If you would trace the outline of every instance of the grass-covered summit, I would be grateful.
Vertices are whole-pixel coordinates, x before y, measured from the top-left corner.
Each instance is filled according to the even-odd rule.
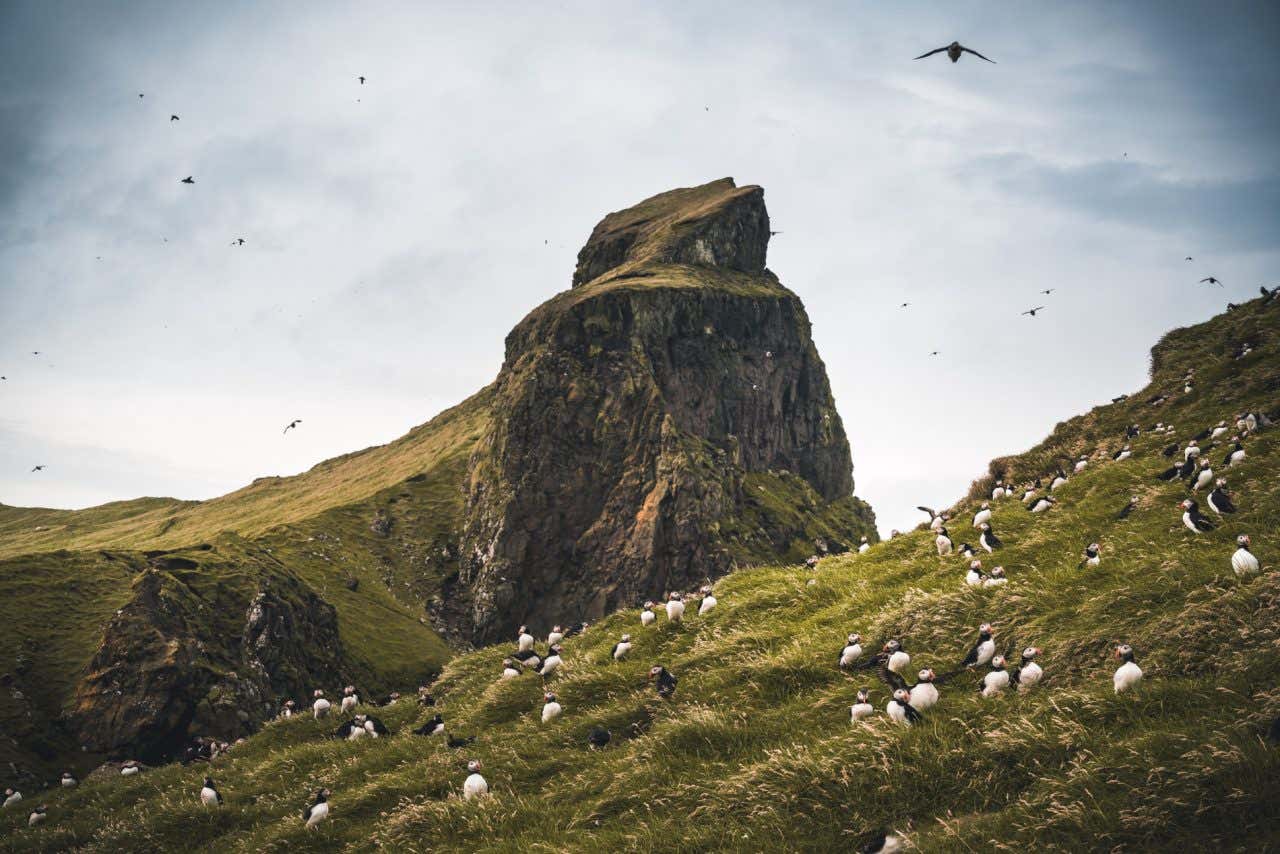
[[[1224,440],[1200,442],[1239,507],[1210,533],[1193,534],[1180,521],[1186,485],[1156,479],[1170,465],[1162,450],[1251,411],[1275,415],[1280,369],[1280,301],[1256,301],[1198,326],[1170,333],[1154,350],[1151,386],[1058,426],[1044,444],[995,462],[999,474],[1021,486],[1085,455],[1089,464],[1055,491],[1056,507],[1034,516],[1014,497],[993,502],[993,527],[1006,546],[983,561],[1007,569],[1006,586],[976,589],[963,583],[967,559],[937,556],[932,531],[916,530],[857,554],[827,558],[812,570],[793,565],[742,569],[714,585],[718,604],[709,614],[642,628],[637,607],[626,607],[565,643],[565,664],[548,682],[565,708],[559,720],[541,724],[543,681],[532,673],[500,682],[507,642],[454,658],[434,687],[435,709],[422,709],[410,698],[374,712],[389,725],[392,737],[347,744],[326,738],[338,721],[280,720],[207,768],[170,766],[128,780],[113,776],[70,790],[28,795],[27,808],[0,814],[13,849],[392,850],[403,851],[850,850],[877,829],[895,828],[920,850],[1149,851],[1270,851],[1280,846],[1280,750],[1266,735],[1280,711],[1280,428],[1245,438],[1246,460],[1223,470]],[[984,622],[993,623],[1001,652],[1039,646],[1045,679],[1032,691],[983,699],[976,689],[981,673],[962,673],[941,687],[941,703],[910,728],[892,724],[883,712],[889,691],[872,670],[842,673],[835,662],[848,632],[859,632],[871,651],[888,638],[902,639],[916,669],[954,670]],[[968,523],[994,480],[985,475],[953,509],[949,526],[956,543],[978,541]],[[1130,695],[1113,693],[1114,648],[1131,643],[1146,677]],[[300,812],[320,785],[331,789],[332,818],[315,831],[304,831]],[[452,735],[477,737],[462,751],[409,731],[438,712]],[[476,802],[460,798],[467,758],[481,759],[492,795]],[[1249,534],[1264,571],[1238,578],[1230,563],[1238,534]],[[646,677],[653,664],[662,664],[680,679],[674,698],[661,700]],[[860,687],[870,688],[877,713],[864,723],[851,724],[848,709]],[[227,802],[220,810],[201,808],[197,795],[205,773],[214,775]],[[30,804],[44,800],[50,820],[37,830],[22,828]],[[614,663],[609,652],[624,631],[635,643],[629,659]],[[604,750],[589,750],[586,736],[598,725],[614,735]],[[1099,542],[1102,564],[1082,567],[1083,549]],[[1115,518],[1133,495],[1139,504],[1126,520]],[[1111,457],[1128,441],[1134,456],[1118,463]],[[1175,425],[1173,435],[1151,431],[1156,422]]]

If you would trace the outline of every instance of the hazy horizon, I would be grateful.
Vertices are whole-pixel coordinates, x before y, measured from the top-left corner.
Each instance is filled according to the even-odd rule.
[[[704,6],[583,4],[422,7],[414,4],[179,7],[157,2],[94,7],[68,3],[8,3],[0,11],[0,376],[0,500],[8,505],[82,507],[154,494],[201,500],[397,437],[488,384],[501,366],[504,335],[532,308],[569,286],[577,251],[602,216],[664,190],[725,177],[763,186],[774,229],[768,266],[804,301],[852,447],[858,495],[872,503],[882,534],[922,521],[915,504],[949,505],[993,458],[1035,445],[1057,422],[1145,384],[1149,349],[1166,330],[1199,322],[1280,282],[1280,7],[1265,3],[1084,3],[1068,7],[841,4]],[[911,59],[955,38],[997,61]]]

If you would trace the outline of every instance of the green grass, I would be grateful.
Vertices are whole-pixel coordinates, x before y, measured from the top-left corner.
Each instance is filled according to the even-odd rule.
[[[38,830],[25,829],[26,810],[0,816],[12,850],[192,849],[226,851],[385,849],[400,851],[847,850],[875,827],[895,827],[922,851],[1280,850],[1280,751],[1260,736],[1280,708],[1280,428],[1249,440],[1247,462],[1226,472],[1241,510],[1210,534],[1192,535],[1178,521],[1184,486],[1159,482],[1164,438],[1144,432],[1126,463],[1110,462],[1124,424],[1174,421],[1180,440],[1241,409],[1276,406],[1280,307],[1254,304],[1162,341],[1150,390],[1060,425],[1044,444],[998,463],[1020,479],[1051,471],[1056,455],[1096,451],[1093,464],[1058,491],[1059,506],[1034,518],[1012,498],[995,504],[994,525],[1007,547],[984,563],[1008,568],[1009,585],[980,591],[962,585],[965,560],[937,558],[929,531],[916,530],[857,554],[825,559],[816,570],[770,566],[740,570],[717,583],[718,608],[705,617],[642,629],[635,610],[613,615],[566,644],[566,664],[552,681],[566,712],[550,726],[539,723],[540,679],[496,680],[505,645],[458,657],[447,665],[434,690],[451,732],[479,736],[465,754],[407,732],[429,714],[407,699],[379,713],[396,734],[373,743],[338,743],[322,737],[333,726],[304,719],[273,723],[213,767],[228,803],[219,811],[201,810],[195,798],[205,769],[174,766],[46,794],[51,819]],[[842,675],[833,664],[846,632],[858,630],[871,645],[891,636],[904,639],[916,667],[954,668],[983,620],[995,623],[1002,650],[1040,645],[1046,680],[1033,692],[983,700],[970,673],[942,686],[942,701],[916,728],[897,728],[882,715],[851,726],[847,710],[858,687],[868,686],[881,709],[888,691],[872,674]],[[1113,646],[1132,643],[1147,677],[1132,695],[1112,694]],[[1238,580],[1229,567],[1235,534],[1248,532],[1266,571],[1255,579]],[[331,787],[333,819],[314,832],[304,832],[300,815],[311,787]],[[458,798],[468,756],[482,759],[494,796],[470,804]],[[674,701],[659,701],[645,677],[653,662],[662,662],[681,679]],[[604,752],[587,751],[585,736],[599,722],[613,730],[615,740]],[[628,662],[612,663],[607,652],[624,630],[637,644]],[[1080,570],[1080,550],[1094,538],[1104,546],[1102,566]],[[960,501],[951,530],[963,540],[977,499]],[[1247,333],[1258,348],[1248,361],[1230,361],[1229,348]],[[1112,518],[1132,493],[1143,500],[1129,521]],[[1155,410],[1141,400],[1177,387],[1176,400]],[[1194,363],[1198,390],[1181,396],[1181,372]]]

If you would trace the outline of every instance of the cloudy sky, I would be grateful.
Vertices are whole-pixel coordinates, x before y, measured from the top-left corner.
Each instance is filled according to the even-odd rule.
[[[216,496],[261,475],[294,473],[338,453],[390,440],[489,382],[500,367],[504,334],[535,305],[568,286],[577,250],[601,215],[666,189],[725,177],[763,185],[775,229],[768,265],[805,301],[853,447],[858,491],[878,510],[882,532],[917,522],[916,503],[950,503],[993,456],[1031,446],[1060,420],[1144,383],[1148,348],[1166,329],[1199,321],[1280,278],[1280,6],[1267,2],[800,4],[710,3],[77,3],[0,3],[0,376],[0,502],[73,508],[136,495]],[[911,58],[957,38],[998,62]],[[1043,303],[1049,307],[1034,320],[1018,312]],[[1226,288],[1196,284],[1213,273]]]

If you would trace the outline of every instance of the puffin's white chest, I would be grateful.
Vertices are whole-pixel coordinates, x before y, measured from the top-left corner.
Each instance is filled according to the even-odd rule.
[[[1193,491],[1197,491],[1203,488],[1212,482],[1214,476],[1212,470],[1208,468],[1202,469],[1193,487]]]
[[[356,707],[358,703],[358,699],[355,695],[342,697],[341,706],[340,706],[342,713],[348,713]]]
[[[666,612],[669,621],[676,622],[680,621],[684,615],[685,606],[682,601],[670,601],[666,603]]]
[[[851,720],[855,722],[868,717],[874,713],[874,707],[869,703],[857,703],[850,707]]]
[[[988,664],[994,658],[995,648],[994,640],[985,640],[980,643],[977,648],[977,665],[980,666]]]
[[[939,531],[943,525],[943,521],[941,516],[935,516],[931,521],[930,525],[930,529],[935,532]]]
[[[889,657],[887,664],[888,669],[896,673],[899,673],[910,664],[910,656],[905,651],[899,650],[892,653]]]
[[[1113,677],[1114,689],[1117,694],[1132,689],[1142,679],[1143,673],[1139,666],[1134,662],[1129,661],[1123,664],[1118,668]]]
[[[560,643],[563,640],[564,636],[562,632],[557,632],[553,631],[548,636],[548,645],[553,646]]]
[[[1007,583],[1008,579],[1004,577],[989,577],[983,580],[983,586],[988,587],[1001,586]]]
[[[313,713],[316,718],[321,718],[328,714],[331,707],[330,702],[324,698],[320,698],[315,701],[313,705]]]
[[[1045,499],[1040,499],[1036,501],[1031,510],[1032,513],[1041,513],[1048,509],[1050,505]]]
[[[1234,451],[1230,456],[1228,464],[1233,466],[1243,462],[1246,457],[1245,451],[1242,449]]]
[[[1127,450],[1122,450],[1116,457],[1117,462],[1126,460],[1131,456],[1131,452]]]
[[[556,655],[550,655],[544,660],[541,674],[545,676],[552,675],[562,663],[560,656]]]
[[[992,511],[989,509],[984,509],[975,514],[973,522],[973,527],[977,528],[982,524],[990,521],[992,517]]]
[[[947,536],[939,535],[935,541],[938,553],[941,557],[950,554],[952,550],[952,542]]]
[[[521,634],[518,638],[518,651],[525,652],[532,650],[535,642],[534,638],[531,635],[527,634]]]
[[[853,664],[862,654],[862,647],[858,644],[850,644],[843,648],[839,661],[840,667],[847,667]]]
[[[306,823],[306,827],[310,828],[316,825],[327,817],[329,813],[329,807],[327,802],[312,805],[310,814]]]
[[[699,609],[699,615],[705,614],[712,610],[718,603],[715,597],[708,595],[702,599]]]
[[[619,642],[614,651],[613,656],[615,660],[619,660],[627,656],[632,648],[632,644],[629,642]]]
[[[1008,672],[1004,670],[990,671],[983,679],[983,687],[982,694],[986,697],[992,697],[1004,691],[1008,686],[1010,679]]]
[[[206,786],[201,789],[200,796],[201,801],[204,806],[216,806],[218,802],[217,792],[213,789]]]
[[[1078,473],[1082,471],[1086,468],[1088,464],[1086,460],[1082,460],[1077,462],[1074,468],[1074,472]]]
[[[974,586],[981,586],[983,582],[981,575],[977,571],[970,569],[967,573],[965,579],[967,585]]]
[[[22,797],[21,793],[16,791],[4,800],[3,805],[6,808],[21,801]]]
[[[121,771],[121,776],[132,776],[136,775],[140,773],[140,769],[136,766],[132,766],[127,768],[123,768]]]
[[[1260,564],[1256,557],[1248,550],[1244,548],[1240,548],[1233,554],[1231,562],[1234,571],[1239,575],[1249,574],[1258,572],[1260,568]]]
[[[890,719],[901,724],[910,724],[905,708],[895,700],[891,700],[886,707],[886,712]]]
[[[870,547],[870,543],[861,543],[859,546],[858,551],[860,554],[868,551]]]
[[[1050,486],[1050,491],[1053,491],[1063,484],[1067,482],[1066,478],[1059,476],[1060,477],[1055,477]]]
[[[1189,511],[1182,514],[1182,521],[1187,528],[1196,533],[1201,533],[1194,522]]]
[[[647,626],[655,622],[656,616],[653,611],[646,610],[641,613],[641,619],[642,625]]]
[[[1042,669],[1036,662],[1032,661],[1023,666],[1019,675],[1019,686],[1018,690],[1021,692],[1028,690],[1036,685],[1041,679],[1043,675]]]
[[[488,785],[486,780],[478,773],[473,773],[468,776],[464,782],[463,787],[464,799],[470,799],[488,794]]]
[[[562,711],[561,705],[557,702],[549,702],[544,705],[541,718],[543,723],[549,722],[560,715]]]
[[[519,671],[510,667],[505,667],[500,678],[505,679],[511,679],[519,676]]]
[[[911,689],[909,703],[918,710],[923,711],[929,709],[938,702],[939,694],[935,686],[929,682],[923,682],[916,685]]]

